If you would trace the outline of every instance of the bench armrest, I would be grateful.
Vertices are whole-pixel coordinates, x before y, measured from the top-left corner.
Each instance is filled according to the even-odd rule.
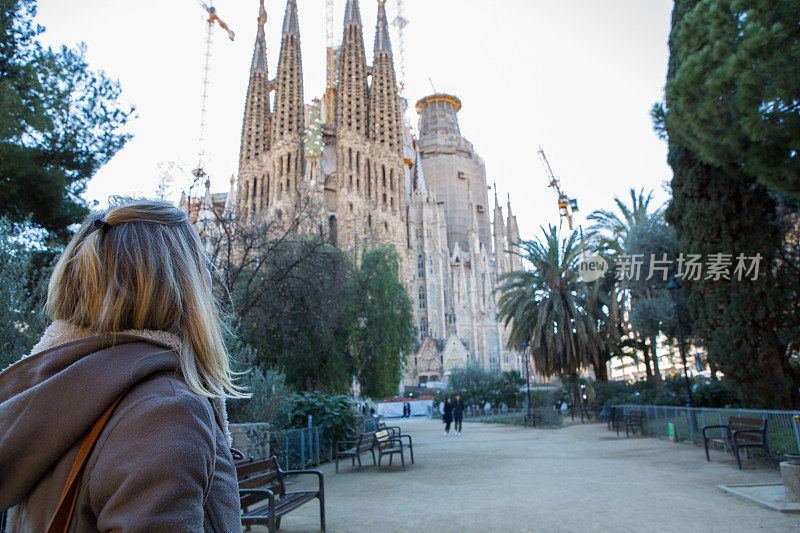
[[[270,511],[274,514],[275,500],[275,495],[270,489],[239,489],[240,504],[243,511],[249,506],[264,500],[269,499]]]
[[[708,438],[706,432],[707,430],[714,429],[724,429],[727,436],[728,426],[726,425],[711,425],[709,426],[704,426],[702,429],[703,438],[705,439]]]
[[[289,470],[287,471],[282,471],[282,475],[295,475],[312,474],[317,476],[319,485],[318,490],[320,494],[324,494],[324,475],[321,471],[315,470]]]
[[[334,449],[339,452],[339,445],[341,444],[356,445],[358,441],[352,440],[348,440],[344,441],[337,441],[334,445]]]

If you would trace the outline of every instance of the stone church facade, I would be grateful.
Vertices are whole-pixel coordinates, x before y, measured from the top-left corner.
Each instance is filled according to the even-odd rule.
[[[262,0],[243,118],[238,178],[227,195],[207,193],[199,205],[208,209],[224,204],[226,211],[246,223],[260,219],[291,218],[299,208],[314,210],[303,231],[319,233],[358,263],[364,250],[385,243],[393,244],[401,256],[400,277],[413,302],[418,333],[417,347],[406,363],[403,385],[445,380],[451,369],[475,362],[495,371],[520,369],[517,354],[506,349],[507,331],[496,319],[496,297],[493,292],[499,274],[522,268],[519,257],[509,252],[519,240],[516,220],[508,203],[505,218],[495,192],[491,220],[484,163],[460,131],[457,114],[462,102],[453,95],[433,94],[416,103],[420,121],[417,139],[403,119],[407,104],[398,91],[384,2],[379,0],[372,64],[367,65],[358,0],[347,0],[341,45],[329,56],[328,70],[335,72],[336,87],[325,91],[325,105],[304,103],[299,21],[296,0],[287,0],[275,78],[269,78],[264,26],[266,14]],[[321,141],[309,142],[314,128]]]

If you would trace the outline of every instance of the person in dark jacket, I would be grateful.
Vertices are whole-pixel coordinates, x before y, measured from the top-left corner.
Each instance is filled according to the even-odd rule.
[[[464,404],[462,399],[461,399],[460,395],[456,395],[454,404],[453,405],[453,415],[455,423],[455,427],[454,427],[456,435],[461,435],[464,408]]]
[[[450,430],[450,426],[453,420],[453,405],[450,400],[450,398],[446,398],[444,405],[443,412],[443,420],[445,424],[445,428],[444,435],[448,437]]]
[[[234,382],[225,345],[204,244],[184,212],[165,201],[127,200],[90,216],[79,228],[55,266],[49,284],[46,308],[53,321],[31,353],[0,373],[0,512],[8,510],[6,533],[46,532],[85,436],[106,410],[115,405],[84,465],[68,531],[99,532],[242,533],[239,495],[224,400],[247,397]]]

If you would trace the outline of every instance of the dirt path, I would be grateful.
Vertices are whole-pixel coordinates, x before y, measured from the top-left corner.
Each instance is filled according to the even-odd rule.
[[[452,532],[492,531],[505,532],[530,531],[600,532],[617,531],[694,531],[701,532],[800,531],[800,515],[785,515],[736,498],[717,489],[718,484],[772,482],[781,481],[778,471],[745,462],[745,470],[739,472],[731,455],[712,451],[712,462],[707,464],[701,447],[648,438],[618,438],[602,424],[575,425],[559,429],[531,429],[480,423],[465,423],[463,436],[442,436],[443,425],[437,420],[418,419],[398,422],[414,438],[416,463],[403,471],[397,466],[379,472],[371,464],[360,471],[340,463],[340,473],[335,475],[333,465],[324,465],[327,503],[328,532],[392,532],[409,531]],[[318,506],[310,503],[283,518],[281,532],[318,531]]]

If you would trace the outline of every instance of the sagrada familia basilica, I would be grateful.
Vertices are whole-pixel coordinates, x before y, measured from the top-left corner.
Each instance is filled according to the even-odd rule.
[[[405,119],[407,103],[398,90],[384,0],[379,1],[371,66],[367,62],[358,0],[347,0],[341,45],[328,51],[328,84],[322,100],[307,104],[304,97],[299,22],[296,0],[288,0],[283,21],[281,45],[275,77],[270,79],[265,38],[266,14],[262,0],[245,104],[238,175],[228,194],[210,194],[198,200],[198,214],[223,206],[244,224],[270,219],[291,218],[299,207],[313,205],[314,213],[305,231],[320,233],[357,263],[365,249],[391,242],[401,255],[400,276],[414,306],[419,341],[406,366],[403,384],[409,386],[446,379],[451,369],[474,362],[494,371],[519,369],[519,356],[506,348],[507,330],[496,318],[495,285],[500,274],[523,268],[519,256],[513,254],[520,237],[509,199],[504,216],[495,191],[491,218],[484,161],[461,133],[457,116],[462,103],[454,95],[435,93],[416,102],[419,124],[415,137]]]

